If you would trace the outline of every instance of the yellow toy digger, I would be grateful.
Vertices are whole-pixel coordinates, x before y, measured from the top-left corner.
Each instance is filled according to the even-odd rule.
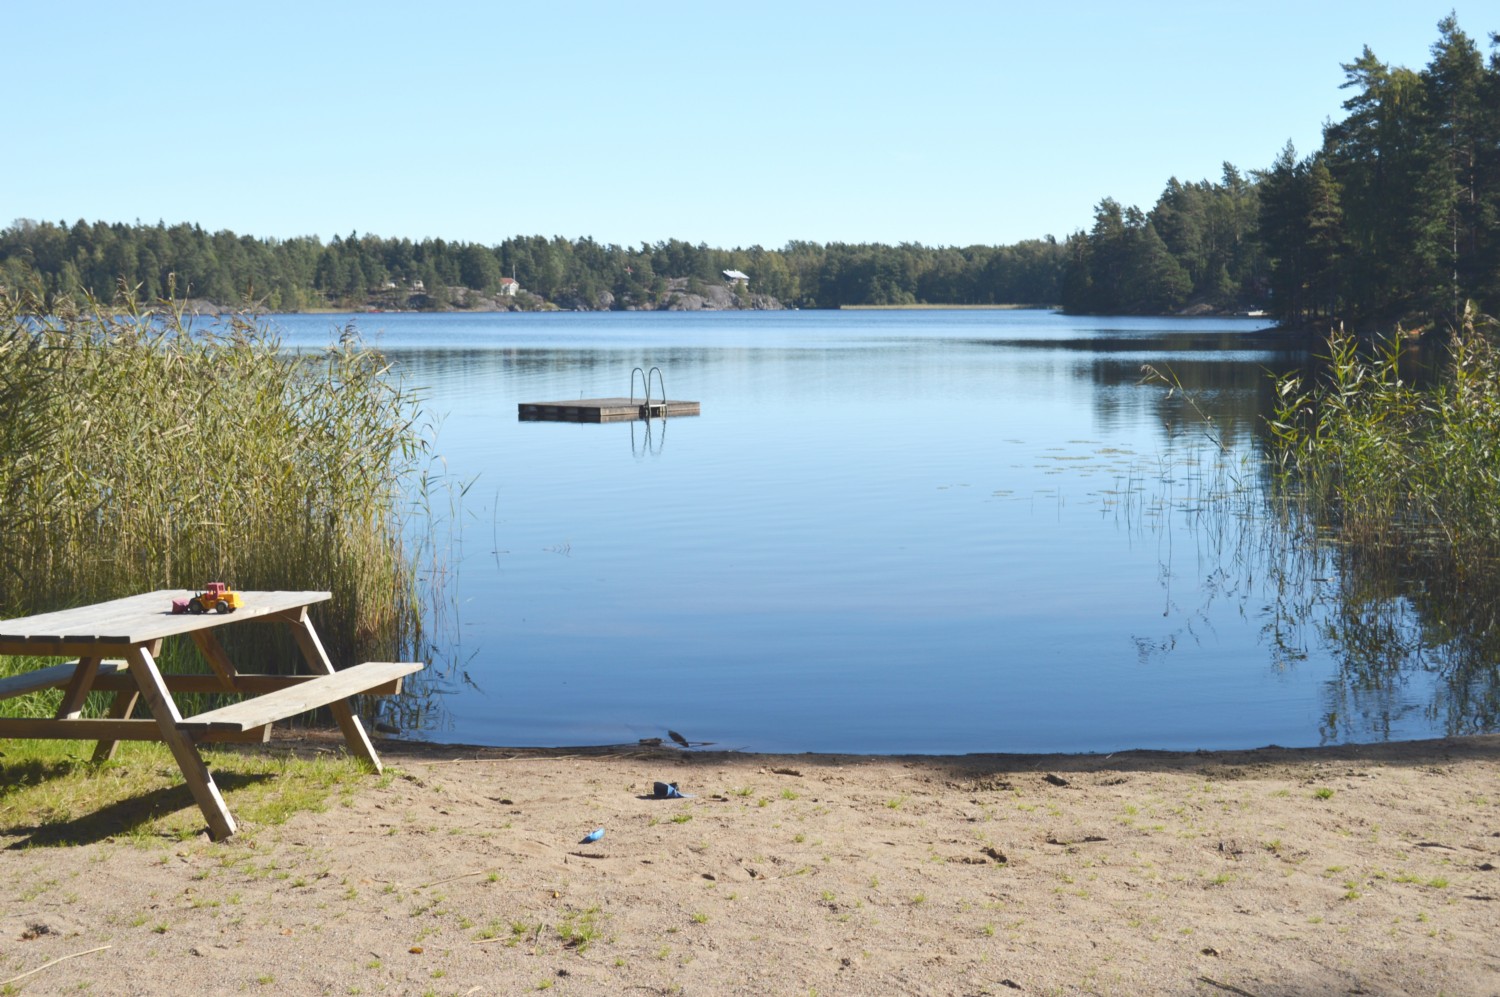
[[[243,605],[240,595],[223,582],[213,582],[208,584],[203,592],[186,599],[174,599],[172,605],[172,612],[176,614],[187,613],[202,614],[212,610],[221,614],[232,612]]]

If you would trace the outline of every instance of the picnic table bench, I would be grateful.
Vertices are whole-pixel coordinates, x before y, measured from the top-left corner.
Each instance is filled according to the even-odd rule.
[[[193,595],[180,590],[162,590],[87,606],[0,622],[0,655],[75,658],[0,679],[0,700],[40,689],[63,688],[63,701],[52,718],[0,718],[0,738],[60,738],[98,741],[94,758],[110,758],[120,740],[160,740],[170,748],[215,840],[233,835],[238,828],[197,747],[202,742],[267,741],[273,723],[328,705],[351,752],[379,773],[382,764],[351,703],[351,696],[399,694],[403,678],[424,668],[421,662],[366,662],[336,671],[310,621],[307,607],[332,598],[328,592],[259,591],[240,592],[242,605],[231,613],[173,614],[172,601]],[[238,671],[215,634],[217,628],[249,622],[281,623],[288,627],[311,674],[287,675]],[[211,675],[161,673],[156,660],[165,637],[188,635],[211,668]],[[246,696],[237,702],[191,716],[181,716],[172,693],[226,693]],[[115,693],[106,718],[83,718],[83,703],[92,690]],[[143,701],[151,717],[131,719],[137,701]]]

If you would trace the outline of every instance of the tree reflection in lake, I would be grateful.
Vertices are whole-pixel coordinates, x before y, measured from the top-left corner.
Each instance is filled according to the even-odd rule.
[[[1415,551],[1379,550],[1340,544],[1331,548],[1339,579],[1337,600],[1325,624],[1326,640],[1338,655],[1339,681],[1329,685],[1325,738],[1341,741],[1360,731],[1382,737],[1401,708],[1392,705],[1395,691],[1407,687],[1416,676],[1432,676],[1432,701],[1425,706],[1430,722],[1451,735],[1493,731],[1500,722],[1500,640],[1497,636],[1496,613],[1500,591],[1492,575],[1460,580],[1450,565]]]
[[[1293,668],[1316,650],[1336,662],[1337,676],[1326,683],[1320,733],[1324,743],[1390,739],[1417,710],[1427,726],[1452,736],[1495,731],[1500,719],[1500,573],[1458,564],[1438,546],[1400,535],[1345,535],[1337,503],[1305,494],[1270,473],[1270,465],[1261,459],[1231,456],[1228,447],[1212,460],[1190,445],[1148,478],[1152,489],[1126,513],[1138,526],[1169,539],[1171,517],[1185,517],[1198,544],[1198,562],[1214,566],[1196,587],[1204,602],[1174,631],[1135,639],[1143,659],[1172,651],[1217,600],[1237,600],[1241,611],[1261,619],[1261,635],[1274,670]],[[1209,416],[1186,380],[1198,372],[1189,367],[1160,374],[1167,421],[1218,443],[1225,433],[1217,413]],[[1169,544],[1160,574],[1170,608],[1174,565]]]

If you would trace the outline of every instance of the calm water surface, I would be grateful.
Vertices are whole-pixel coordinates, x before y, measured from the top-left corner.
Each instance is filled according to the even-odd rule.
[[[1252,523],[1263,486],[1254,459],[1272,371],[1304,361],[1257,320],[1076,318],[1038,311],[850,312],[363,315],[352,320],[425,395],[443,471],[466,492],[435,502],[447,572],[431,627],[436,639],[431,705],[416,718],[418,737],[451,742],[548,745],[630,742],[674,730],[720,747],[764,751],[950,752],[1217,748],[1441,734],[1430,680],[1418,675],[1353,708],[1338,676],[1341,650],[1318,641],[1326,565],[1288,562]],[[660,366],[669,397],[701,401],[702,416],[632,424],[519,423],[518,403],[629,394],[632,368]],[[289,346],[324,346],[349,316],[276,316]],[[1180,377],[1191,395],[1139,382],[1147,362]],[[1290,624],[1282,611],[1289,600],[1303,607]]]

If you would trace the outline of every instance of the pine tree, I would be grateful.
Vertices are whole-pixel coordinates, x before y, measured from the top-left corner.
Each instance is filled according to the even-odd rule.
[[[1303,184],[1305,204],[1305,226],[1306,236],[1303,260],[1309,307],[1316,314],[1332,316],[1339,312],[1340,267],[1344,256],[1343,214],[1339,188],[1323,156],[1315,156],[1306,170]]]
[[[1424,76],[1427,135],[1430,155],[1437,161],[1430,183],[1446,222],[1447,253],[1442,261],[1449,273],[1449,305],[1454,322],[1459,320],[1465,298],[1475,292],[1481,275],[1480,266],[1481,194],[1480,149],[1496,137],[1490,132],[1482,98],[1486,90],[1485,69],[1477,48],[1450,15],[1438,24],[1440,36]]]
[[[1305,236],[1306,201],[1302,170],[1293,143],[1289,141],[1260,182],[1260,235],[1270,262],[1271,312],[1281,321],[1295,324],[1302,321],[1304,304],[1302,291],[1306,266],[1302,257],[1307,244]]]

